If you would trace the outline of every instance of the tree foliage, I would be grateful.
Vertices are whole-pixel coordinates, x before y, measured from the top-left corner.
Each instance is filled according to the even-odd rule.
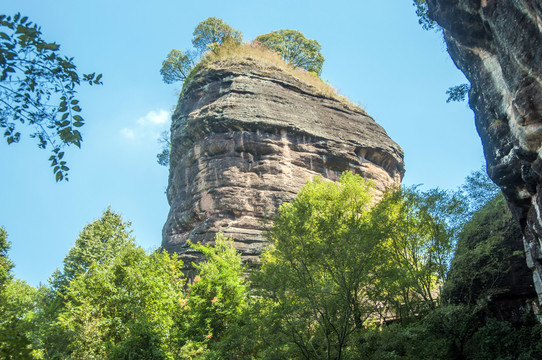
[[[195,49],[201,54],[208,50],[212,50],[217,46],[226,42],[241,43],[243,37],[241,32],[232,28],[232,27],[221,20],[220,18],[210,17],[199,23],[194,30],[193,35],[192,43]]]
[[[335,183],[318,178],[303,187],[293,202],[282,204],[268,236],[272,244],[262,258],[261,274],[256,275],[256,286],[262,289],[261,296],[270,300],[270,311],[277,315],[273,318],[280,323],[279,330],[285,334],[290,344],[285,344],[283,356],[301,358],[340,358],[353,332],[363,326],[373,313],[373,304],[369,295],[374,283],[374,270],[378,255],[378,245],[367,226],[367,215],[372,199],[372,185],[359,176],[344,172],[339,182]],[[293,348],[298,350],[294,354],[288,353]],[[278,328],[272,324],[269,328]]]
[[[163,166],[169,166],[169,162],[170,158],[171,148],[170,131],[168,130],[163,132],[162,132],[158,141],[161,145],[162,147],[162,151],[158,154],[157,155],[157,163]]]
[[[416,9],[416,13],[418,17],[418,21],[424,30],[429,30],[434,28],[437,27],[437,23],[432,19],[429,16],[428,12],[428,8],[426,0],[413,0],[413,5],[414,5]]]
[[[203,253],[206,260],[196,265],[197,275],[189,285],[186,297],[182,304],[183,309],[182,344],[183,348],[197,354],[207,354],[208,358],[216,358],[217,354],[213,350],[215,344],[221,342],[224,335],[234,329],[239,329],[235,326],[243,313],[247,308],[249,300],[249,289],[245,276],[246,270],[242,264],[240,255],[234,247],[232,239],[227,239],[220,233],[216,236],[214,246],[206,246],[198,244],[192,244],[193,248]]]
[[[101,264],[105,263],[116,255],[119,250],[128,244],[133,244],[134,240],[130,235],[131,231],[129,228],[132,223],[123,221],[121,216],[109,208],[103,213],[101,218],[85,226],[75,243],[63,261],[63,270],[55,272],[52,277],[52,283],[54,288],[62,291],[69,283],[79,275],[85,273],[94,262]]]
[[[438,305],[439,289],[445,279],[458,227],[461,223],[460,213],[465,209],[463,201],[453,194],[439,190],[422,192],[414,189],[393,189],[376,205],[372,197],[372,185],[359,176],[345,171],[339,182],[333,183],[318,178],[303,187],[294,201],[281,206],[268,235],[272,245],[262,258],[262,272],[255,274],[254,285],[259,292],[265,310],[259,311],[267,322],[265,326],[283,335],[263,333],[262,337],[284,343],[273,356],[292,358],[348,358],[356,348],[354,339],[359,339],[371,324],[399,319],[412,319],[433,309]]]
[[[176,49],[172,49],[165,60],[162,62],[162,66],[160,71],[163,81],[168,84],[179,82],[184,82],[192,70],[199,56],[208,50],[212,51],[225,42],[241,44],[242,40],[242,33],[234,29],[219,18],[210,17],[199,23],[194,30],[192,42],[195,51],[190,49],[183,52]]]
[[[480,169],[472,172],[466,177],[464,182],[460,189],[461,196],[465,199],[468,208],[466,212],[467,220],[470,220],[473,214],[479,211],[495,198],[501,191],[499,187],[490,179],[484,167]]]
[[[453,101],[456,102],[460,102],[465,100],[468,93],[470,89],[470,85],[468,84],[461,84],[459,85],[450,87],[446,92],[448,96],[447,100],[445,101],[448,103]]]
[[[175,335],[175,317],[179,312],[182,299],[183,277],[181,270],[182,263],[174,256],[170,256],[166,253],[154,253],[148,256],[143,249],[136,247],[131,243],[126,243],[114,257],[103,263],[93,262],[87,272],[75,278],[69,285],[66,292],[66,304],[59,317],[60,325],[68,330],[70,338],[69,350],[72,358],[101,359],[109,358],[122,359],[173,359],[178,352],[173,343]]]
[[[10,280],[0,291],[0,358],[5,359],[31,359],[31,341],[30,337],[31,331],[31,323],[34,307],[34,298],[37,290],[23,281],[17,280]]]
[[[378,294],[386,312],[397,318],[412,318],[436,307],[439,297],[439,288],[445,281],[457,233],[462,223],[462,216],[465,206],[462,198],[448,192],[436,189],[422,192],[414,188],[406,188],[388,193],[384,198],[372,211],[372,226],[376,228],[378,241],[383,245],[383,255],[386,259],[380,268]]]
[[[30,129],[30,137],[38,139],[38,147],[43,149],[51,147],[50,159],[57,182],[67,178],[68,169],[62,149],[67,146],[81,147],[82,137],[79,128],[85,124],[80,114],[81,108],[77,99],[77,88],[83,80],[91,85],[101,84],[101,74],[84,74],[81,79],[72,58],[61,56],[59,44],[43,41],[40,28],[17,13],[14,17],[0,14],[0,102],[2,106],[0,110],[0,128],[4,128],[4,135],[8,144],[17,143],[21,138],[21,125],[26,125]]]
[[[320,44],[315,40],[308,39],[300,32],[296,30],[278,30],[270,33],[258,36],[255,40],[274,51],[280,54],[285,61],[296,67],[300,67],[320,75],[324,61],[324,58],[320,52],[321,48]]]
[[[64,259],[62,271],[56,269],[49,281],[51,286],[40,286],[35,297],[35,306],[32,321],[32,347],[35,358],[65,359],[69,357],[73,335],[68,327],[62,325],[60,321],[61,313],[66,310],[67,295],[71,283],[88,272],[93,265],[101,267],[108,263],[118,255],[122,249],[128,246],[133,246],[134,239],[130,237],[129,222],[124,222],[121,216],[108,208],[102,215],[100,219],[94,221],[85,227]]]
[[[0,230],[1,262],[7,272],[0,294],[0,357],[8,359],[316,359],[429,359],[542,358],[542,326],[528,316],[521,327],[486,315],[489,299],[506,290],[499,281],[507,270],[511,258],[520,255],[508,248],[510,215],[505,212],[505,201],[500,195],[472,216],[472,212],[495,193],[495,189],[482,171],[471,174],[460,192],[437,190],[421,191],[416,188],[393,189],[378,202],[373,201],[373,184],[347,171],[337,183],[317,178],[304,186],[294,201],[282,205],[267,235],[271,245],[247,281],[247,271],[231,241],[218,234],[213,247],[196,244],[191,246],[205,255],[205,260],[196,265],[197,275],[187,284],[178,258],[159,251],[149,254],[135,245],[129,230],[129,223],[108,208],[98,220],[86,226],[65,259],[62,271],[54,275],[51,285],[36,289],[11,277],[5,231]],[[449,254],[457,238],[459,247],[449,273]],[[438,302],[438,288],[444,283],[445,302]]]
[[[11,270],[14,266],[12,262],[8,256],[8,252],[10,248],[10,243],[7,239],[7,233],[3,227],[0,227],[0,291],[3,291],[3,288],[8,281],[12,278]]]
[[[513,261],[518,262],[524,262],[523,255],[523,248],[521,232],[507,207],[505,197],[500,193],[475,213],[471,220],[464,226],[459,236],[457,247],[448,278],[444,288],[445,297],[447,302],[455,304],[461,303],[471,306],[485,307],[498,295],[509,291],[510,279],[508,284],[504,281]]]
[[[184,53],[173,48],[162,63],[162,67],[160,71],[164,82],[168,84],[171,84],[179,81],[182,82],[185,80],[192,69],[194,65],[195,57],[193,53],[189,51],[187,51]]]

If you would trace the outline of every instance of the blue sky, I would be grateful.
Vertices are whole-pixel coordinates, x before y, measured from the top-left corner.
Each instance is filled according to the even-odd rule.
[[[81,150],[70,149],[66,152],[70,167],[69,182],[55,183],[48,161],[49,153],[38,149],[32,139],[26,138],[14,145],[0,144],[1,175],[0,180],[0,224],[6,228],[12,245],[10,256],[15,263],[14,275],[34,285],[46,282],[51,273],[57,268],[84,226],[97,218],[109,206],[131,222],[138,245],[150,250],[161,244],[161,230],[169,209],[164,192],[169,171],[155,162],[160,148],[156,138],[169,126],[169,116],[177,101],[179,86],[163,84],[159,71],[161,62],[172,48],[189,49],[193,29],[201,21],[211,16],[218,17],[243,33],[246,40],[277,29],[295,29],[320,42],[325,60],[322,77],[355,103],[360,103],[405,151],[406,174],[403,184],[454,189],[462,183],[464,177],[481,166],[483,155],[472,112],[465,103],[446,104],[447,87],[467,82],[449,58],[441,34],[422,30],[418,23],[411,0],[301,1],[238,0],[222,1],[124,1],[118,0],[72,1],[40,1],[18,0],[2,4],[4,14],[22,13],[41,26],[44,40],[60,43],[63,54],[74,58],[80,72],[103,73],[103,87],[80,87],[79,98],[86,123],[82,131],[84,140]]]

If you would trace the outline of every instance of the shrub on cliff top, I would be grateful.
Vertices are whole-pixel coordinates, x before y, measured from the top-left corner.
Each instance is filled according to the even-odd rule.
[[[243,65],[248,65],[259,69],[273,71],[282,71],[287,73],[303,83],[313,88],[316,94],[335,99],[351,110],[366,113],[363,109],[350,101],[347,97],[339,94],[335,88],[321,79],[317,74],[289,64],[277,53],[255,41],[251,43],[239,44],[226,43],[217,48],[212,52],[207,53],[193,69],[185,81],[185,85],[188,85],[190,78],[195,72],[206,68],[211,69],[228,66]]]
[[[193,33],[192,43],[195,49],[202,53],[208,50],[211,50],[217,46],[226,42],[241,44],[242,40],[242,33],[239,31],[234,29],[219,18],[210,17],[198,24]]]
[[[324,58],[320,51],[321,45],[315,40],[308,39],[300,32],[296,30],[279,30],[258,36],[255,40],[261,43],[265,46],[281,55],[284,60],[295,67],[300,67],[310,72],[313,72],[319,75],[321,74]]]
[[[219,18],[210,17],[199,23],[194,30],[193,35],[192,43],[196,51],[189,49],[183,52],[173,48],[163,62],[160,70],[164,83],[171,84],[179,81],[181,82],[185,81],[197,61],[199,56],[208,50],[214,51],[216,48],[225,43],[238,44],[242,43],[242,33],[234,29]]]

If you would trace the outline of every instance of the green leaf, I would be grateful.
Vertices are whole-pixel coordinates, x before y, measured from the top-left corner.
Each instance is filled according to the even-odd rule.
[[[73,132],[74,136],[77,140],[82,140],[82,138],[80,132],[78,130],[74,130]]]
[[[80,116],[71,115],[82,111],[77,98],[77,87],[80,83],[80,76],[77,71],[73,58],[59,52],[60,45],[43,39],[39,26],[31,22],[28,17],[19,13],[13,17],[0,14],[0,82],[10,81],[11,92],[3,93],[2,97],[4,104],[11,104],[12,110],[4,113],[0,122],[5,125],[14,122],[26,125],[32,138],[36,138],[40,149],[56,144],[81,146],[81,136],[79,132],[73,132],[72,127],[77,128],[83,126],[85,120]],[[9,145],[20,140],[20,135],[12,129],[4,137]],[[66,174],[61,166],[54,172],[58,180],[67,180]],[[58,160],[53,155],[50,160],[52,166],[58,166]],[[97,78],[93,72],[89,81],[100,81],[101,75]],[[58,149],[54,149],[52,154],[58,153]]]

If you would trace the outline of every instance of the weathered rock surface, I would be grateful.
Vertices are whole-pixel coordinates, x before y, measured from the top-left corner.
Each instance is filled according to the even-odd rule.
[[[251,263],[256,262],[265,244],[262,234],[265,216],[273,214],[281,203],[291,200],[307,180],[318,174],[335,181],[345,169],[373,180],[379,193],[387,187],[400,183],[404,170],[402,149],[388,137],[385,131],[361,109],[343,104],[337,99],[320,95],[314,89],[283,70],[254,66],[245,60],[243,63],[201,70],[186,85],[172,120],[172,146],[169,182],[167,194],[171,209],[163,231],[163,249],[181,254],[185,261],[197,260],[198,255],[187,246],[187,241],[209,243],[219,231],[233,238],[245,261]]]
[[[427,0],[430,16],[442,25],[450,56],[471,82],[470,105],[475,113],[477,129],[482,139],[490,177],[500,186],[523,232],[527,262],[533,273],[534,285],[542,302],[542,217],[541,213],[542,197],[542,49],[542,2],[538,0]]]

